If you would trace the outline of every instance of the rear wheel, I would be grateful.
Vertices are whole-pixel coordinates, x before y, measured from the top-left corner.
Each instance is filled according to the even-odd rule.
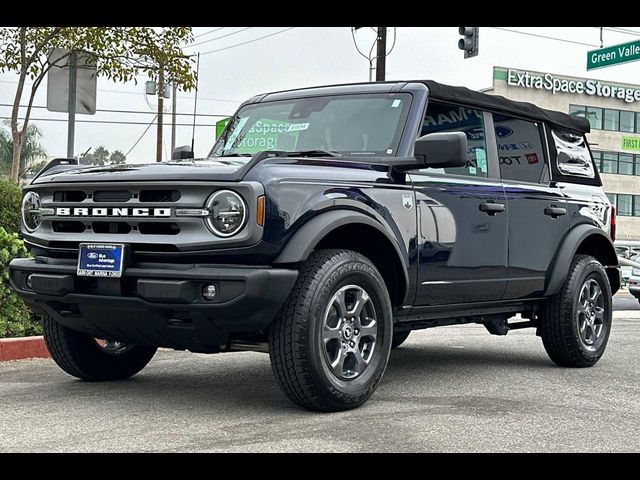
[[[293,290],[279,317],[275,320],[270,332],[270,353],[273,370],[281,388],[296,404],[309,409],[323,411],[338,411],[354,408],[365,402],[374,392],[386,368],[392,340],[392,316],[390,299],[383,279],[373,264],[365,257],[355,252],[343,250],[326,250],[313,253],[304,264]]]
[[[129,378],[143,369],[153,357],[157,349],[153,347],[132,345],[112,340],[99,340],[87,334],[70,329],[59,323],[46,315],[43,320],[45,343],[54,361],[67,373],[83,380],[92,381],[100,381],[119,380]]]
[[[586,255],[577,255],[573,261],[566,280],[560,292],[548,301],[541,313],[539,332],[548,355],[556,364],[566,367],[588,367],[594,365],[604,353],[610,333],[612,318],[612,302],[611,289],[605,270],[596,258]]]

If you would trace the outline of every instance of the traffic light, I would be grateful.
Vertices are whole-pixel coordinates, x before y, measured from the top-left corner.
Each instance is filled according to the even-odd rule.
[[[478,55],[479,46],[478,45],[479,27],[459,27],[459,34],[463,36],[458,43],[458,48],[464,51],[464,59],[468,58],[473,57]]]

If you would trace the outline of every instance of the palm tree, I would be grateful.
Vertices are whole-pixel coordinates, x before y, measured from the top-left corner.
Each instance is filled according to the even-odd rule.
[[[27,129],[20,157],[20,169],[19,176],[22,177],[29,170],[32,163],[38,161],[41,157],[47,155],[40,142],[42,135],[41,131],[35,124],[30,124]],[[9,121],[5,121],[4,125],[0,126],[0,174],[9,175],[11,166],[13,147],[13,142],[11,134],[8,129],[10,125]]]

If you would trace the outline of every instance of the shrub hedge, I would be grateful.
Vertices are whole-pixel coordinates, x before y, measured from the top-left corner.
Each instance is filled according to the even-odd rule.
[[[8,278],[8,265],[12,258],[30,256],[17,234],[19,230],[20,219],[21,193],[20,187],[4,178],[0,178],[0,270],[2,274],[0,281],[0,338],[28,336],[41,334],[41,325],[37,318],[30,311],[10,286]]]

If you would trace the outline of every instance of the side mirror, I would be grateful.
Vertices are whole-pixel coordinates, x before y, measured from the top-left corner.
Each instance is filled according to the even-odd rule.
[[[414,151],[414,155],[425,167],[436,168],[448,168],[465,166],[467,163],[467,155],[468,143],[466,135],[462,132],[443,132],[428,134],[416,140]]]
[[[181,146],[175,148],[172,153],[172,160],[177,160],[190,159],[195,158],[190,146]]]

